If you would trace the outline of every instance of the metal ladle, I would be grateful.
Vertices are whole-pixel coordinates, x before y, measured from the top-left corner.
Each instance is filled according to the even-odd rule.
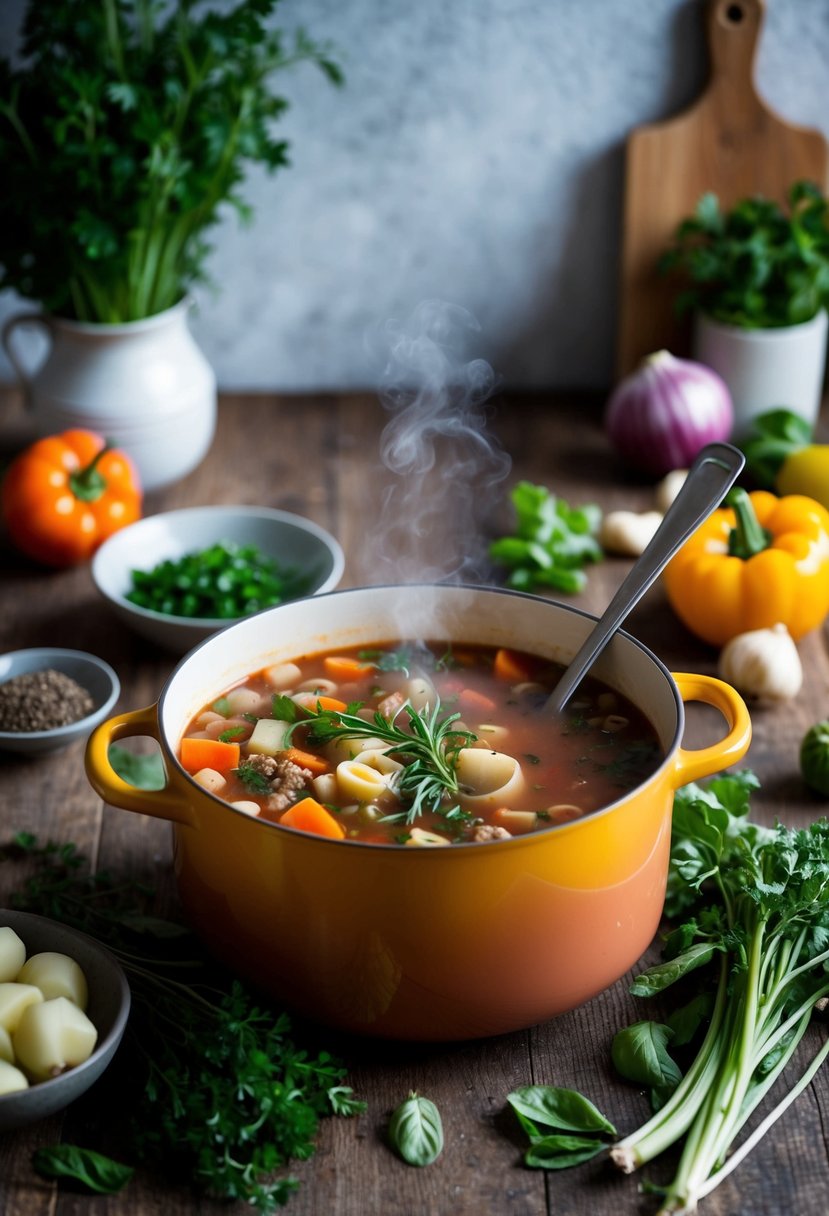
[[[548,712],[560,712],[612,636],[684,542],[721,502],[739,474],[745,462],[742,452],[730,444],[714,443],[703,448],[692,464],[688,476],[648,545],[631,569],[602,615],[568,665],[544,707]]]

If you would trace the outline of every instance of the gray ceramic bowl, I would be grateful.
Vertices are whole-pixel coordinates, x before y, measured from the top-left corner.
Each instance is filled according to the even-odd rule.
[[[0,750],[11,751],[30,756],[35,756],[59,750],[80,739],[86,738],[111,712],[120,694],[120,684],[116,673],[108,663],[94,655],[86,652],[61,648],[39,647],[0,654],[0,684],[18,675],[49,669],[57,670],[72,678],[91,694],[94,705],[94,711],[76,722],[48,730],[23,732],[0,730]]]
[[[20,1127],[46,1117],[65,1107],[88,1089],[101,1075],[112,1059],[123,1035],[130,1008],[130,992],[124,972],[112,954],[92,938],[59,922],[29,913],[0,909],[0,926],[10,926],[23,941],[29,955],[49,950],[65,953],[76,960],[87,978],[89,993],[87,1014],[98,1030],[98,1040],[95,1049],[88,1060],[55,1078],[32,1085],[28,1089],[0,1096],[0,1132]]]
[[[178,617],[140,607],[127,600],[133,570],[149,571],[164,559],[176,559],[224,541],[252,544],[282,566],[308,574],[310,581],[309,595],[327,592],[337,586],[344,569],[344,556],[340,545],[332,535],[310,520],[278,509],[216,505],[176,510],[147,517],[113,534],[97,551],[90,567],[97,589],[112,606],[117,615],[141,635],[164,648],[182,654],[234,620]]]

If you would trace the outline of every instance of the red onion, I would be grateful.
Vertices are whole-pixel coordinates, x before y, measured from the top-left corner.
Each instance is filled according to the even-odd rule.
[[[673,469],[687,467],[705,444],[728,439],[733,425],[733,408],[730,393],[725,383],[712,369],[698,362],[679,359],[664,350],[647,357],[636,371],[620,382],[610,397],[606,410],[605,425],[608,435],[621,456],[637,468],[655,475],[663,475]]]

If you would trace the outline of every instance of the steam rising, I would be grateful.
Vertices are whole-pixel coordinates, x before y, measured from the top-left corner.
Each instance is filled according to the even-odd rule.
[[[369,582],[476,582],[486,578],[487,565],[483,523],[495,500],[494,487],[508,475],[511,461],[492,435],[488,435],[486,403],[497,385],[495,373],[484,359],[467,357],[467,348],[480,328],[472,315],[463,308],[440,301],[422,301],[405,324],[389,321],[379,333],[385,363],[380,392],[381,403],[392,415],[381,436],[381,458],[386,471],[381,512],[371,543]]]

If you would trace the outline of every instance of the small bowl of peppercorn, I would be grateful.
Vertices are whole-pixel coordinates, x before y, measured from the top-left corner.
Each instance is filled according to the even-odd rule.
[[[108,663],[90,653],[64,648],[38,647],[0,654],[0,749],[34,757],[57,751],[89,735],[111,712],[120,694],[120,684],[116,673]]]

